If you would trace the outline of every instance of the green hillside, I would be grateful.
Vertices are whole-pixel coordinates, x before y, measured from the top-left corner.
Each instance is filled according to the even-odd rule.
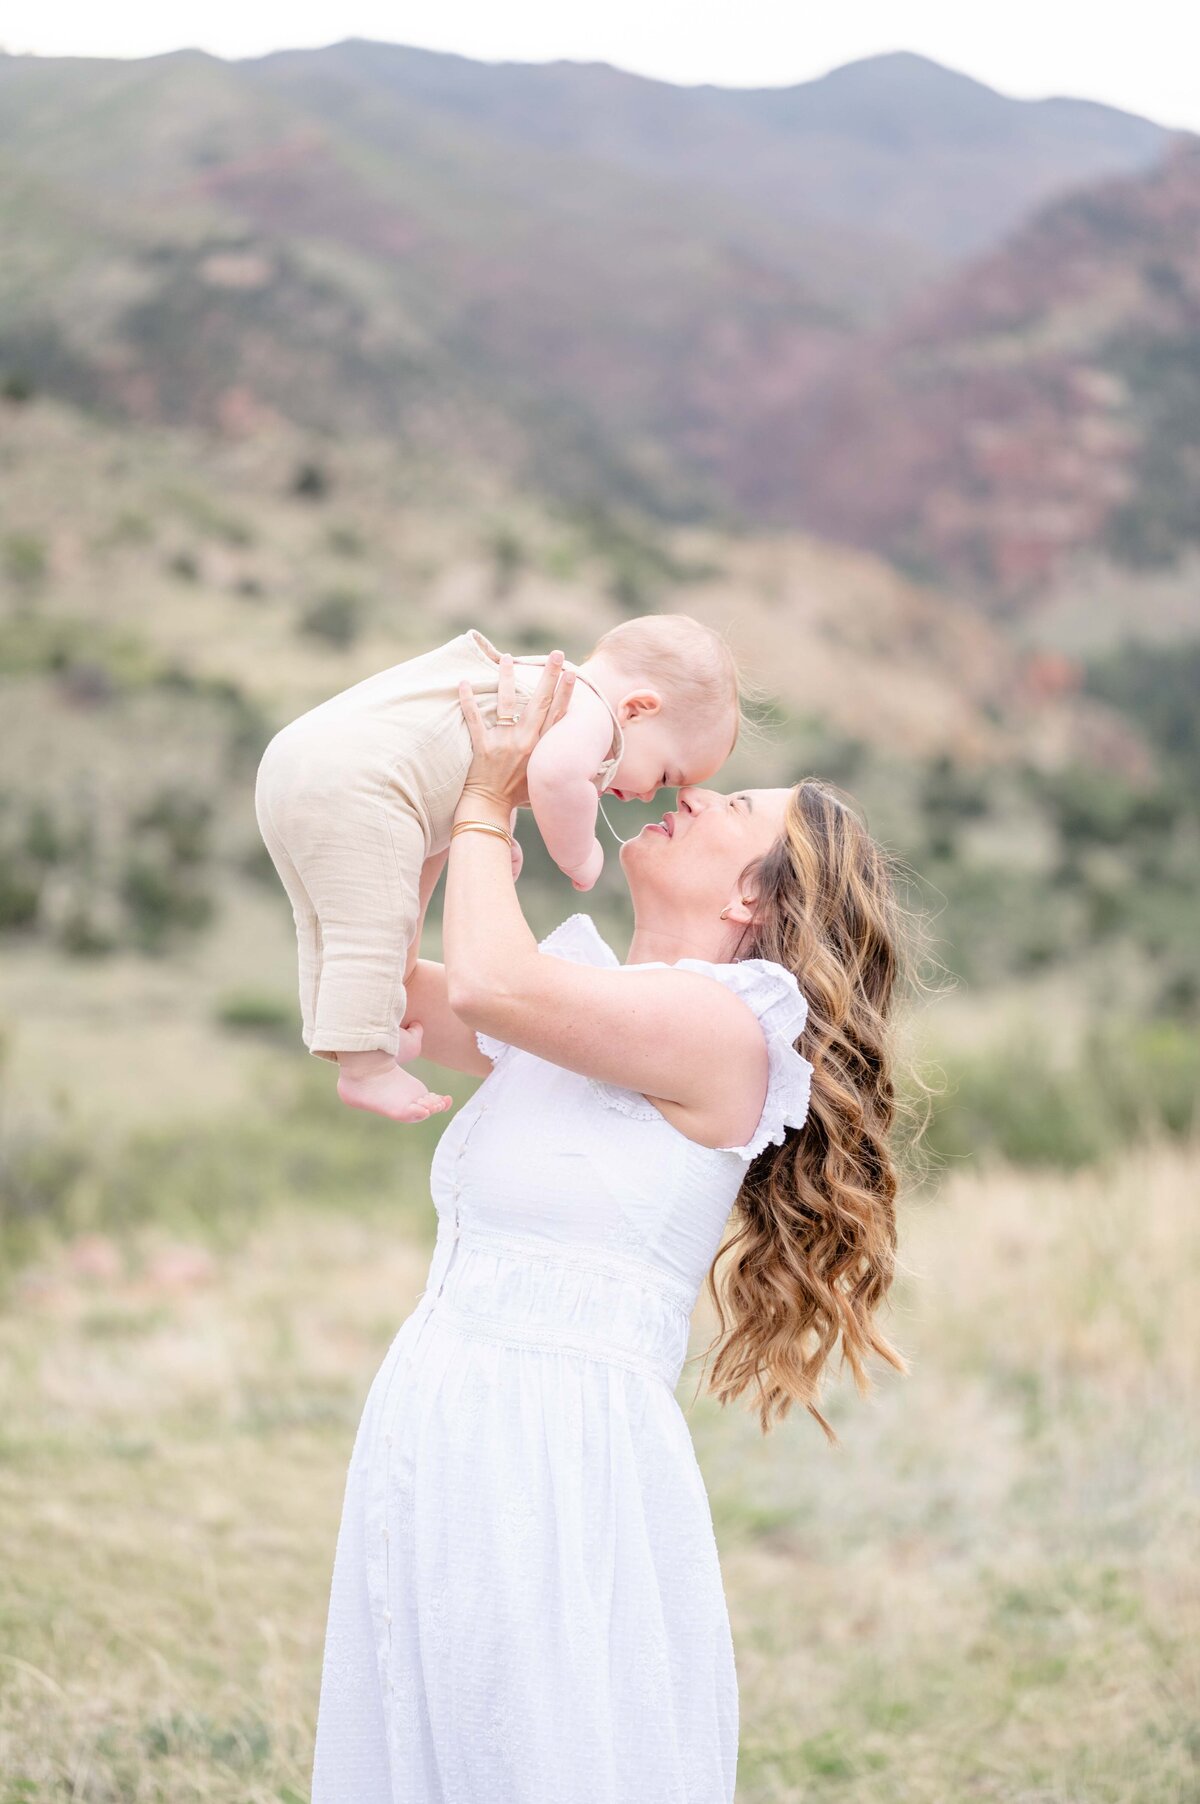
[[[292,919],[253,822],[253,778],[259,752],[276,726],[327,694],[474,623],[515,649],[562,647],[580,657],[603,627],[629,613],[682,608],[727,630],[755,691],[759,729],[742,743],[722,780],[787,783],[812,770],[834,779],[863,804],[873,830],[914,868],[911,901],[932,915],[933,951],[958,981],[921,1032],[951,1050],[959,1096],[939,1133],[948,1152],[972,1136],[1020,1155],[1091,1156],[1145,1106],[1184,1125],[1195,1057],[1198,978],[1192,911],[1200,848],[1186,709],[1155,711],[1152,675],[1128,690],[1103,674],[1057,690],[995,627],[868,557],[796,537],[666,528],[632,512],[557,506],[508,489],[487,467],[402,456],[384,441],[322,442],[283,426],[238,442],[103,424],[43,399],[0,403],[4,478],[0,508],[0,665],[7,750],[0,806],[0,1009],[10,1121],[55,1144],[64,1127],[49,1098],[106,1138],[158,1121],[239,1110],[268,1067],[284,1085],[320,1086],[298,1042]],[[523,896],[540,932],[577,906],[527,828]],[[590,906],[620,945],[629,922],[614,847]],[[647,811],[611,804],[618,832],[637,831]]]

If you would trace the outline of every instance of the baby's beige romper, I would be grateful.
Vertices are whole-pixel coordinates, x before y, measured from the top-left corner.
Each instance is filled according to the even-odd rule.
[[[469,679],[486,723],[495,721],[499,650],[480,632],[472,628],[440,647],[379,672],[313,708],[281,729],[268,744],[257,772],[255,800],[259,829],[291,902],[297,935],[303,1042],[313,1055],[332,1060],[338,1051],[381,1049],[396,1053],[407,1006],[403,974],[419,917],[419,880],[424,860],[448,846],[453,817],[472,757],[470,734],[457,696],[460,679]],[[514,659],[518,708],[524,705],[538,682],[544,657]],[[621,729],[614,713],[614,741],[596,776],[601,794],[612,782],[623,748]]]

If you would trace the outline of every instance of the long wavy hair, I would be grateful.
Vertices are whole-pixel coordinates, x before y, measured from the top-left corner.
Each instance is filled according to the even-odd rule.
[[[910,1367],[874,1321],[895,1277],[899,1170],[892,1139],[899,1112],[893,1040],[893,1014],[906,978],[916,984],[912,923],[898,898],[899,863],[873,840],[862,821],[828,783],[809,777],[793,787],[782,835],[770,851],[743,871],[743,889],[756,898],[755,919],[734,955],[771,959],[796,974],[809,1011],[797,1048],[813,1065],[808,1119],[752,1161],[734,1204],[734,1231],[724,1240],[707,1275],[722,1338],[709,1378],[709,1391],[724,1405],[756,1386],[756,1407],[764,1436],[796,1403],[803,1404],[835,1446],[839,1439],[818,1406],[823,1369],[839,1346],[861,1396],[871,1390],[866,1360],[873,1353],[904,1374]],[[716,1273],[726,1261],[723,1287]]]

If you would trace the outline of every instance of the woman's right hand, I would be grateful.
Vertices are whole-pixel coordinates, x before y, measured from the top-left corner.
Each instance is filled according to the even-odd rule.
[[[550,652],[536,688],[514,724],[486,726],[470,684],[464,680],[459,686],[459,699],[470,733],[474,753],[454,820],[476,818],[478,802],[503,810],[506,822],[514,807],[529,804],[526,774],[529,758],[540,737],[566,712],[574,684],[574,671],[562,671],[564,654],[559,650]],[[508,653],[501,655],[497,691],[497,716],[510,716],[517,712],[513,658]]]

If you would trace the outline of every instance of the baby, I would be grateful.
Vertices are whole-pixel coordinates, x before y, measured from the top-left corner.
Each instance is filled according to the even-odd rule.
[[[420,1028],[407,1027],[406,981],[415,965],[419,922],[438,873],[473,753],[459,699],[459,682],[469,680],[485,720],[495,720],[500,651],[473,628],[439,647],[361,681],[295,719],[272,738],[258,767],[255,800],[259,829],[291,902],[298,939],[303,1041],[312,1054],[339,1064],[338,1094],[345,1103],[401,1121],[420,1121],[443,1105],[404,1064],[420,1052]],[[649,801],[659,788],[703,782],[723,764],[737,737],[740,715],[736,667],[720,635],[685,615],[631,618],[604,634],[579,666],[568,707],[536,744],[527,766],[530,806],[550,856],[580,891],[593,887],[604,856],[595,832],[600,793]],[[545,658],[514,658],[518,712],[536,687]]]

